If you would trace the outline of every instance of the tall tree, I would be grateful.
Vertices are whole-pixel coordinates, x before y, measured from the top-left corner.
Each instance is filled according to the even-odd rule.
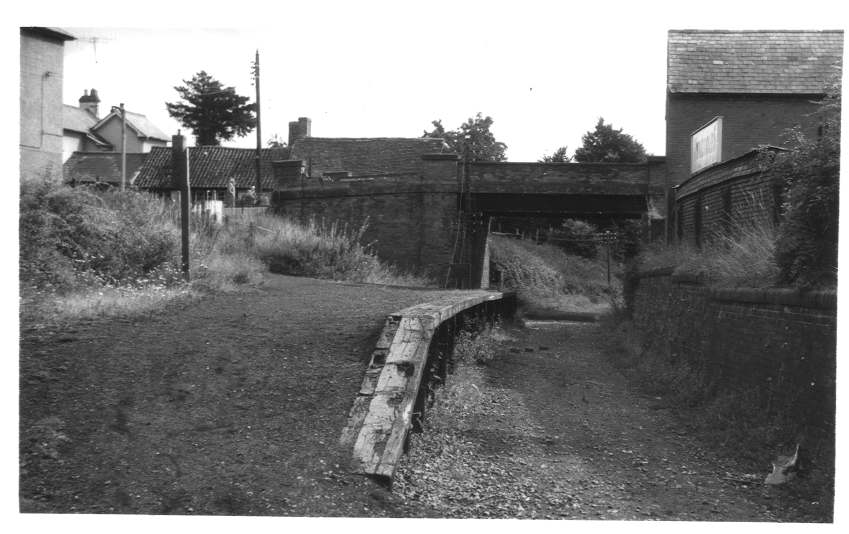
[[[200,71],[190,80],[183,80],[185,85],[174,87],[182,101],[173,103],[165,103],[169,114],[194,133],[197,145],[219,145],[222,140],[229,140],[236,136],[241,137],[246,135],[256,127],[256,104],[248,104],[249,97],[238,95],[233,87],[226,87],[204,71]]]
[[[562,146],[556,150],[550,155],[546,155],[538,162],[543,163],[567,163],[571,161],[571,157],[567,155],[568,147]]]
[[[440,120],[431,121],[434,128],[431,132],[425,131],[423,137],[436,138],[442,138],[456,152],[460,155],[464,154],[467,136],[469,145],[471,159],[479,161],[506,161],[506,151],[507,145],[496,140],[491,130],[493,119],[489,116],[483,117],[481,113],[477,113],[475,117],[469,119],[456,130],[446,131]]]
[[[630,135],[623,133],[621,128],[617,130],[613,128],[612,124],[604,124],[604,120],[600,117],[594,131],[589,131],[582,136],[583,146],[576,149],[574,156],[575,161],[580,162],[646,162],[646,153],[644,147]]]

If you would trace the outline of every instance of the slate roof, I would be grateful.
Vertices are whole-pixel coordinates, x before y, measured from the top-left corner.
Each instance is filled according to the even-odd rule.
[[[256,185],[255,158],[256,149],[210,146],[190,147],[190,160],[189,165],[191,174],[190,183],[194,188],[215,189],[226,188],[231,177],[236,179],[236,188],[247,189]],[[168,147],[153,147],[140,171],[134,185],[139,188],[156,189],[171,189],[171,168],[172,149]],[[289,148],[267,148],[261,150],[261,184],[263,190],[273,190],[275,183],[271,161],[288,159]]]
[[[668,34],[667,89],[670,93],[736,93],[759,94],[823,94],[830,80],[842,63],[843,47],[843,31],[798,31],[794,30],[778,31],[670,30]]]
[[[405,173],[419,171],[422,162],[421,155],[450,151],[442,139],[428,138],[329,138],[307,137],[295,141],[292,147],[290,159],[304,160],[314,177],[322,176],[326,172],[348,171],[355,175],[382,173]]]
[[[63,104],[63,129],[86,134],[99,121],[91,113],[79,107]]]
[[[65,182],[88,183],[108,183],[119,187],[121,180],[121,152],[74,152],[70,158],[63,164],[63,173]],[[126,158],[127,169],[126,173],[128,186],[132,184],[148,153],[127,153]]]
[[[65,104],[63,104],[63,129],[83,134],[94,143],[99,146],[109,149],[114,148],[111,144],[95,133],[91,129],[98,121],[91,113],[81,108]]]
[[[126,111],[127,121],[127,126],[135,131],[140,138],[149,138],[169,142],[171,138],[157,127],[144,115]],[[92,129],[96,130],[113,118],[120,120],[120,112],[116,110],[111,112],[93,126]]]

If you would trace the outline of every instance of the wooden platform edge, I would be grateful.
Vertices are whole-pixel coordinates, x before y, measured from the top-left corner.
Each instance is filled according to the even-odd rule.
[[[485,302],[502,300],[505,293],[479,290],[458,295],[449,295],[440,299],[410,307],[389,315],[366,371],[363,383],[350,411],[348,421],[340,436],[339,445],[353,447],[352,468],[354,472],[378,477],[391,482],[403,451],[412,422],[412,413],[424,373],[433,334],[442,323],[462,312]]]

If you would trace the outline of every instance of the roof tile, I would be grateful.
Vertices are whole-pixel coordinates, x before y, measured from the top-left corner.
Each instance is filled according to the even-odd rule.
[[[227,187],[230,178],[234,178],[238,189],[247,189],[256,185],[255,149],[212,146],[190,147],[190,158],[189,165],[191,174],[190,181],[192,187],[216,189],[223,189]],[[135,182],[136,187],[151,189],[171,189],[171,163],[172,149],[168,147],[153,147]],[[267,148],[261,150],[261,185],[263,190],[272,190],[275,184],[271,162],[288,158],[288,148]]]
[[[65,182],[88,183],[106,183],[118,186],[121,181],[121,152],[76,152],[63,164],[63,173]],[[132,184],[148,153],[126,153],[127,170],[126,174],[128,183]]]
[[[843,31],[734,31],[670,30],[668,35],[667,88],[670,92],[705,93],[822,94],[836,70],[842,65],[843,45]]]
[[[443,140],[436,138],[327,138],[307,137],[293,142],[291,158],[306,161],[313,176],[321,176],[324,172],[348,171],[355,175],[386,173],[404,173],[420,171],[422,154],[443,152],[446,148]]]

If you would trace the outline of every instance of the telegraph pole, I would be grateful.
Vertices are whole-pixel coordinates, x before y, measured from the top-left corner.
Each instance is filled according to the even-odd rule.
[[[256,172],[256,204],[259,205],[262,190],[261,183],[261,152],[262,148],[261,131],[260,93],[260,70],[259,53],[257,48],[256,53],[254,67],[254,79],[256,90],[257,117],[256,136],[256,154],[255,158]]]
[[[120,111],[122,120],[121,143],[121,190],[123,193],[126,189],[126,117],[124,103],[120,103]]]

